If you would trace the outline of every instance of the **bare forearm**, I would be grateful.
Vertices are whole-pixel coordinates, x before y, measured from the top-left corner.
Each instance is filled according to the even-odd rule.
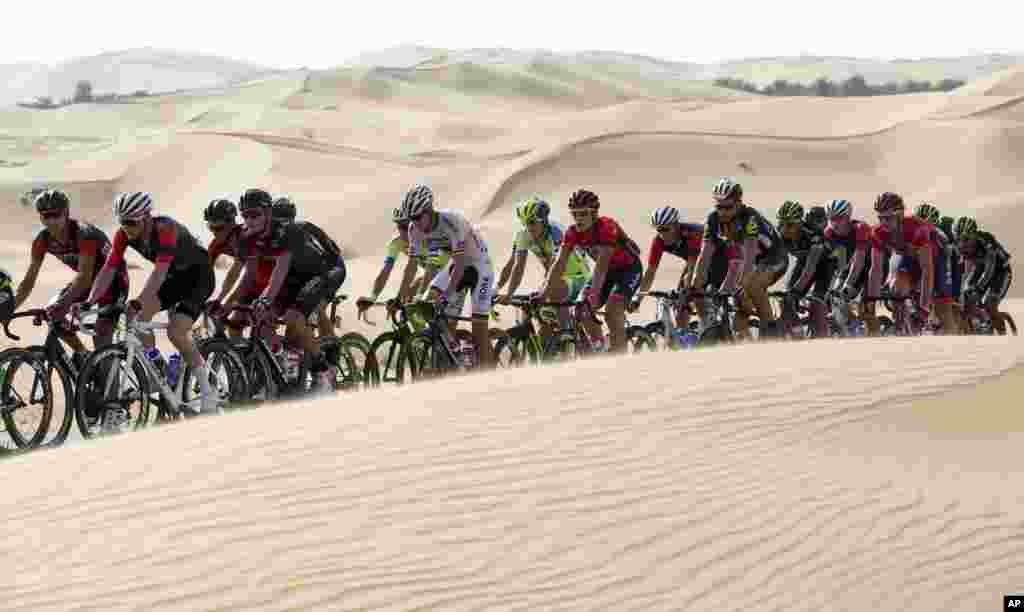
[[[113,268],[105,265],[101,270],[95,281],[91,292],[88,298],[88,301],[93,302],[100,296],[105,294],[109,287],[112,281],[114,272]]]

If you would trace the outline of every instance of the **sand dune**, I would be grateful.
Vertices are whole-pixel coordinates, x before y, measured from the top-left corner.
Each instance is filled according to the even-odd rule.
[[[335,609],[339,610],[728,609],[987,609],[1019,587],[1022,513],[1005,460],[1016,449],[1015,438],[964,433],[939,441],[920,434],[931,427],[914,402],[919,398],[1020,368],[1021,344],[1013,339],[934,339],[739,347],[694,355],[655,355],[615,361],[602,360],[355,395],[342,400],[290,404],[16,459],[0,464],[8,492],[0,504],[7,519],[2,527],[10,609]],[[1021,420],[1007,414],[999,431],[1021,431]],[[911,423],[911,432],[891,431],[889,422]]]
[[[1024,591],[1019,572],[1024,518],[1013,461],[1024,424],[1018,412],[1024,346],[1015,338],[924,338],[911,340],[766,344],[684,354],[662,354],[512,371],[274,406],[0,461],[1,550],[8,579],[4,609],[413,610],[788,610],[792,609],[979,610],[995,607],[1004,593]],[[637,58],[637,73],[622,73],[624,62],[592,58],[569,70],[534,62],[472,66],[444,63],[292,73],[110,107],[83,105],[52,111],[0,110],[0,198],[10,203],[0,241],[0,262],[20,278],[28,264],[28,239],[39,228],[35,212],[14,203],[30,187],[56,185],[71,192],[76,214],[110,230],[110,198],[120,190],[151,190],[158,211],[179,218],[206,242],[201,210],[210,199],[257,186],[295,198],[301,213],[333,233],[348,254],[349,293],[367,293],[393,231],[389,213],[412,183],[428,182],[442,207],[460,209],[482,228],[496,266],[504,265],[515,230],[514,205],[534,192],[546,196],[564,222],[567,195],[583,185],[600,193],[603,208],[646,248],[649,210],[670,202],[695,222],[707,212],[711,182],[725,174],[741,179],[750,203],[771,215],[785,198],[811,205],[845,196],[865,219],[879,190],[898,189],[912,205],[928,198],[948,214],[974,214],[1014,252],[1021,253],[1019,161],[1024,155],[1018,74],[1012,70],[964,92],[850,99],[765,99],[650,82],[650,63]],[[69,270],[49,260],[29,304],[42,304],[72,276]],[[375,336],[389,325],[360,323],[345,309],[344,326]],[[668,259],[655,286],[675,283],[680,267]],[[536,287],[542,268],[530,262],[522,289]],[[28,343],[43,332],[26,323],[15,328]],[[142,287],[150,268],[131,270],[133,287]],[[502,328],[516,315],[502,307]],[[1021,301],[1008,306],[1024,322]],[[630,318],[651,317],[651,305]]]

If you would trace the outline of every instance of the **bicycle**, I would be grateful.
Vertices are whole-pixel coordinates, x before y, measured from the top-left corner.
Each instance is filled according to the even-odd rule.
[[[732,343],[736,341],[735,330],[735,319],[737,308],[734,302],[738,299],[738,295],[716,292],[707,296],[710,302],[705,308],[707,315],[707,321],[699,336],[697,345],[701,347],[709,347],[724,343]],[[755,340],[759,338],[760,320],[751,316],[749,319],[750,331]]]
[[[328,357],[328,361],[338,369],[335,384],[336,388],[343,390],[351,389],[360,386],[372,386],[372,372],[368,371],[373,365],[372,343],[364,336],[357,332],[347,332],[339,336],[332,335],[319,338],[321,349]],[[340,328],[340,320],[337,315],[337,309],[341,302],[348,299],[347,294],[338,294],[329,301],[329,316],[333,329]],[[313,312],[310,323],[315,329],[317,313]]]
[[[784,337],[795,339],[808,339],[818,337],[811,307],[812,303],[824,306],[828,305],[827,299],[811,293],[801,296],[791,304],[789,302],[797,296],[786,291],[768,291],[768,297],[779,302],[778,315],[782,325]],[[829,337],[835,337],[842,334],[839,324],[834,321],[830,310],[826,309],[825,316]]]
[[[453,371],[466,371],[478,365],[478,350],[472,334],[465,330],[456,330],[454,336],[449,331],[445,320],[467,321],[472,322],[472,318],[448,315],[434,303],[426,300],[416,300],[403,304],[394,299],[386,302],[363,303],[364,309],[361,315],[368,324],[375,325],[365,317],[370,306],[389,306],[389,317],[394,329],[379,336],[371,343],[371,350],[376,366],[374,385],[382,382],[405,383],[407,368],[410,382],[425,377]],[[410,318],[428,313],[425,318],[426,328],[421,331],[414,331]]]
[[[689,349],[694,347],[699,340],[701,330],[699,321],[695,320],[690,322],[685,330],[678,329],[675,322],[675,311],[679,308],[688,308],[691,300],[688,290],[673,290],[669,291],[648,291],[637,296],[648,295],[656,299],[656,319],[642,326],[644,330],[654,341],[656,347],[663,346],[671,350]],[[629,327],[626,334],[629,335]]]
[[[497,333],[494,348],[495,359],[501,363],[504,355],[508,355],[508,364],[512,367],[522,366],[527,359],[534,364],[572,358],[576,355],[576,332],[574,322],[564,328],[560,327],[547,336],[538,333],[533,321],[543,326],[553,323],[545,315],[547,308],[560,307],[564,303],[535,301],[528,295],[513,295],[507,305],[523,310],[524,317],[517,325]]]
[[[987,309],[981,305],[977,299],[969,299],[965,296],[963,302],[963,323],[965,333],[980,335],[996,335],[992,317]],[[1003,323],[1004,327],[1010,335],[1017,336],[1017,327],[1011,315],[1004,312],[997,313]]]
[[[124,339],[93,352],[86,360],[78,377],[75,407],[75,416],[84,438],[90,439],[102,433],[116,433],[143,428],[153,423],[173,421],[200,415],[199,385],[190,366],[183,362],[172,388],[163,370],[145,356],[142,337],[155,331],[168,329],[169,323],[139,321],[129,317],[126,321]],[[237,361],[228,350],[216,347],[208,350],[206,358],[218,412],[231,398],[245,395],[245,371],[237,369]],[[122,315],[126,311],[123,303],[84,310],[78,314],[80,320],[89,316]],[[102,415],[99,419],[89,416],[89,401],[99,404]],[[223,378],[217,374],[219,366],[225,369]],[[154,402],[158,407],[154,414],[150,407]],[[136,401],[139,406],[133,411],[131,407]]]

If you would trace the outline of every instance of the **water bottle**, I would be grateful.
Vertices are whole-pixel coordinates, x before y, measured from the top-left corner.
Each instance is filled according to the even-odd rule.
[[[169,358],[167,366],[167,379],[168,385],[173,389],[177,383],[181,368],[182,358],[179,353],[174,353]]]
[[[686,348],[687,344],[687,338],[689,334],[683,329],[677,328],[672,331],[675,342],[679,348]]]
[[[166,363],[158,347],[152,347],[154,348],[144,350],[145,357],[162,373],[166,372]]]

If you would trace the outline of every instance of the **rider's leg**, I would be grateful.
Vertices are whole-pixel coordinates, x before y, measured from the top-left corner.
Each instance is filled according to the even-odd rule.
[[[540,328],[540,333],[545,339],[552,336],[557,330],[556,325],[561,325],[562,328],[567,327],[568,319],[563,322],[562,317],[563,311],[568,311],[568,308],[564,307],[556,309],[544,307],[541,313],[546,314],[553,311],[557,313],[557,321],[552,321],[544,320]],[[553,279],[549,287],[551,301],[556,302],[567,301],[570,290],[567,283],[563,278]]]

